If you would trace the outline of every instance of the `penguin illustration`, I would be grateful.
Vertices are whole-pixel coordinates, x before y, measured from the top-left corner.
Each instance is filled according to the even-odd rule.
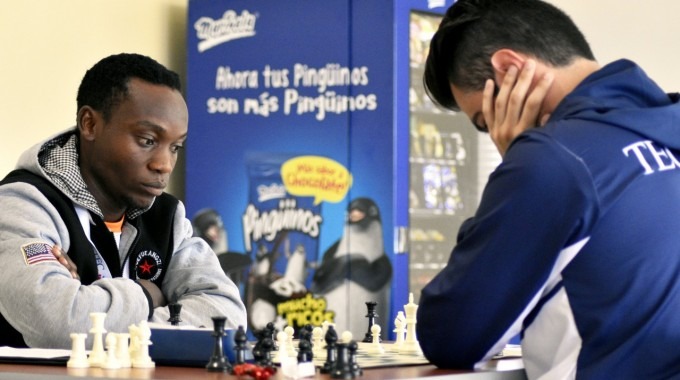
[[[292,297],[296,294],[304,294],[307,290],[305,286],[306,270],[307,264],[305,247],[301,244],[298,244],[294,252],[291,254],[287,248],[286,248],[287,266],[283,276],[270,284],[270,288],[279,295],[287,298]],[[287,239],[286,241],[286,247],[290,244]]]
[[[276,305],[283,298],[270,288],[270,284],[281,278],[281,274],[275,270],[275,263],[279,255],[277,251],[278,247],[278,243],[271,249],[261,242],[258,246],[248,277],[245,292],[245,297],[246,307],[248,311],[249,327],[255,330],[263,329],[267,323],[273,321],[277,316]]]
[[[325,251],[321,263],[314,274],[310,290],[314,293],[325,297],[329,309],[336,311],[334,323],[339,331],[351,331],[354,336],[362,336],[366,333],[368,324],[366,316],[367,311],[365,302],[372,301],[377,302],[377,322],[381,325],[383,331],[387,331],[390,293],[392,273],[392,265],[384,250],[382,225],[379,210],[374,201],[369,198],[356,198],[349,204],[347,218],[342,237]]]
[[[224,227],[221,217],[215,209],[205,208],[198,211],[194,216],[192,221],[193,235],[201,238],[207,242],[216,254],[220,254],[228,251],[228,241],[227,232]]]
[[[307,271],[306,271],[308,264],[306,258],[306,251],[304,245],[298,243],[293,253],[286,252],[287,254],[288,261],[284,275],[284,277],[304,286],[305,280],[307,276]]]

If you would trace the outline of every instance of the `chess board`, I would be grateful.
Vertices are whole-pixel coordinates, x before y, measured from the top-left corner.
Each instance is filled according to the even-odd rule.
[[[357,352],[357,359],[358,363],[361,368],[372,368],[389,367],[430,364],[429,362],[422,354],[408,353],[400,352],[398,348],[392,342],[380,343],[386,352],[383,354],[371,354],[367,352],[367,346],[371,346],[371,343],[364,343],[360,342],[358,351]],[[321,366],[325,360],[325,354],[320,364]]]
[[[362,369],[372,368],[391,367],[419,365],[429,364],[429,361],[421,354],[406,353],[400,352],[393,342],[385,342],[381,344],[385,351],[385,354],[373,354],[369,353],[370,343],[358,342],[357,361],[359,365]],[[521,346],[517,345],[507,345],[501,352],[494,357],[494,359],[509,358],[518,358],[522,356]],[[322,367],[326,359],[326,352],[321,350],[318,352],[314,352],[314,357],[313,362],[316,367]],[[272,351],[272,358],[274,363],[279,364],[278,351]]]
[[[363,369],[372,368],[421,365],[429,364],[429,362],[422,354],[401,353],[393,342],[383,342],[381,345],[385,352],[382,354],[373,354],[369,353],[370,343],[358,342],[357,359],[358,365]],[[313,362],[316,367],[322,367],[326,359],[326,354],[325,350],[315,350]],[[277,351],[273,351],[272,356],[273,362],[277,364],[280,363],[279,357]],[[297,346],[297,341],[294,345]]]

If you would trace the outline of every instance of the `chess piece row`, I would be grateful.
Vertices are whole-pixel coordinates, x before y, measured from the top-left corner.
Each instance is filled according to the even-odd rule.
[[[401,353],[417,354],[422,355],[422,351],[419,344],[416,334],[416,327],[417,321],[416,317],[418,305],[414,303],[413,293],[409,293],[409,303],[404,306],[404,312],[399,311],[394,321],[396,337],[395,345]]]
[[[93,367],[109,369],[127,368],[131,367],[138,368],[153,368],[155,364],[149,355],[149,347],[152,343],[150,339],[151,331],[146,321],[142,321],[137,325],[130,325],[128,333],[108,333],[104,343],[104,335],[107,331],[104,326],[106,313],[89,313],[92,326],[89,332],[93,337],[93,345],[88,357],[84,344],[88,335],[84,333],[74,333],[70,334],[72,341],[71,355],[67,363],[67,367],[74,368],[86,368]]]
[[[395,329],[393,330],[396,335],[395,346],[401,353],[418,354],[423,354],[416,336],[416,327],[417,321],[416,317],[418,305],[414,301],[413,293],[409,293],[409,303],[404,305],[404,311],[399,311],[394,321]],[[376,353],[382,353],[378,343],[382,340],[379,336],[380,328],[375,322],[378,315],[376,311],[377,302],[370,301],[365,303],[367,308],[368,329],[362,342],[373,343],[372,347],[370,351],[376,351]],[[377,326],[378,342],[375,342],[375,329]]]

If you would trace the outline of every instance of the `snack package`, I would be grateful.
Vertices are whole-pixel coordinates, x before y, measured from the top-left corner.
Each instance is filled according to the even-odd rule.
[[[308,291],[311,279],[311,272],[319,253],[319,237],[322,221],[321,204],[314,205],[314,196],[293,196],[286,189],[281,176],[281,166],[293,156],[265,153],[250,155],[247,159],[249,182],[249,196],[248,203],[242,217],[245,248],[252,258],[252,265],[249,272],[245,292],[245,299],[248,312],[250,329],[261,330],[270,322],[293,326],[296,330],[307,324],[320,324],[327,318],[325,300],[314,298]]]

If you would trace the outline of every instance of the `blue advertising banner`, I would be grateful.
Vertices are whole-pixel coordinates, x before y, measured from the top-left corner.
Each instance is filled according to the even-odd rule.
[[[249,329],[258,331],[272,321],[279,329],[288,324],[298,329],[307,324],[335,323],[338,331],[351,331],[357,340],[367,331],[366,302],[377,302],[377,322],[388,332],[395,308],[405,303],[408,286],[407,272],[395,257],[394,243],[398,212],[405,213],[409,205],[397,196],[397,176],[408,178],[408,167],[399,169],[397,135],[397,34],[408,30],[408,13],[398,7],[428,9],[428,1],[392,1],[310,0],[282,1],[222,0],[190,0],[187,37],[188,53],[187,92],[190,120],[186,168],[186,202],[189,217],[193,219],[196,234],[211,242],[223,266],[241,288],[249,313]],[[395,283],[400,282],[399,299],[394,303]],[[445,10],[446,3],[440,0],[435,7],[439,13]],[[408,70],[408,50],[401,59]]]

